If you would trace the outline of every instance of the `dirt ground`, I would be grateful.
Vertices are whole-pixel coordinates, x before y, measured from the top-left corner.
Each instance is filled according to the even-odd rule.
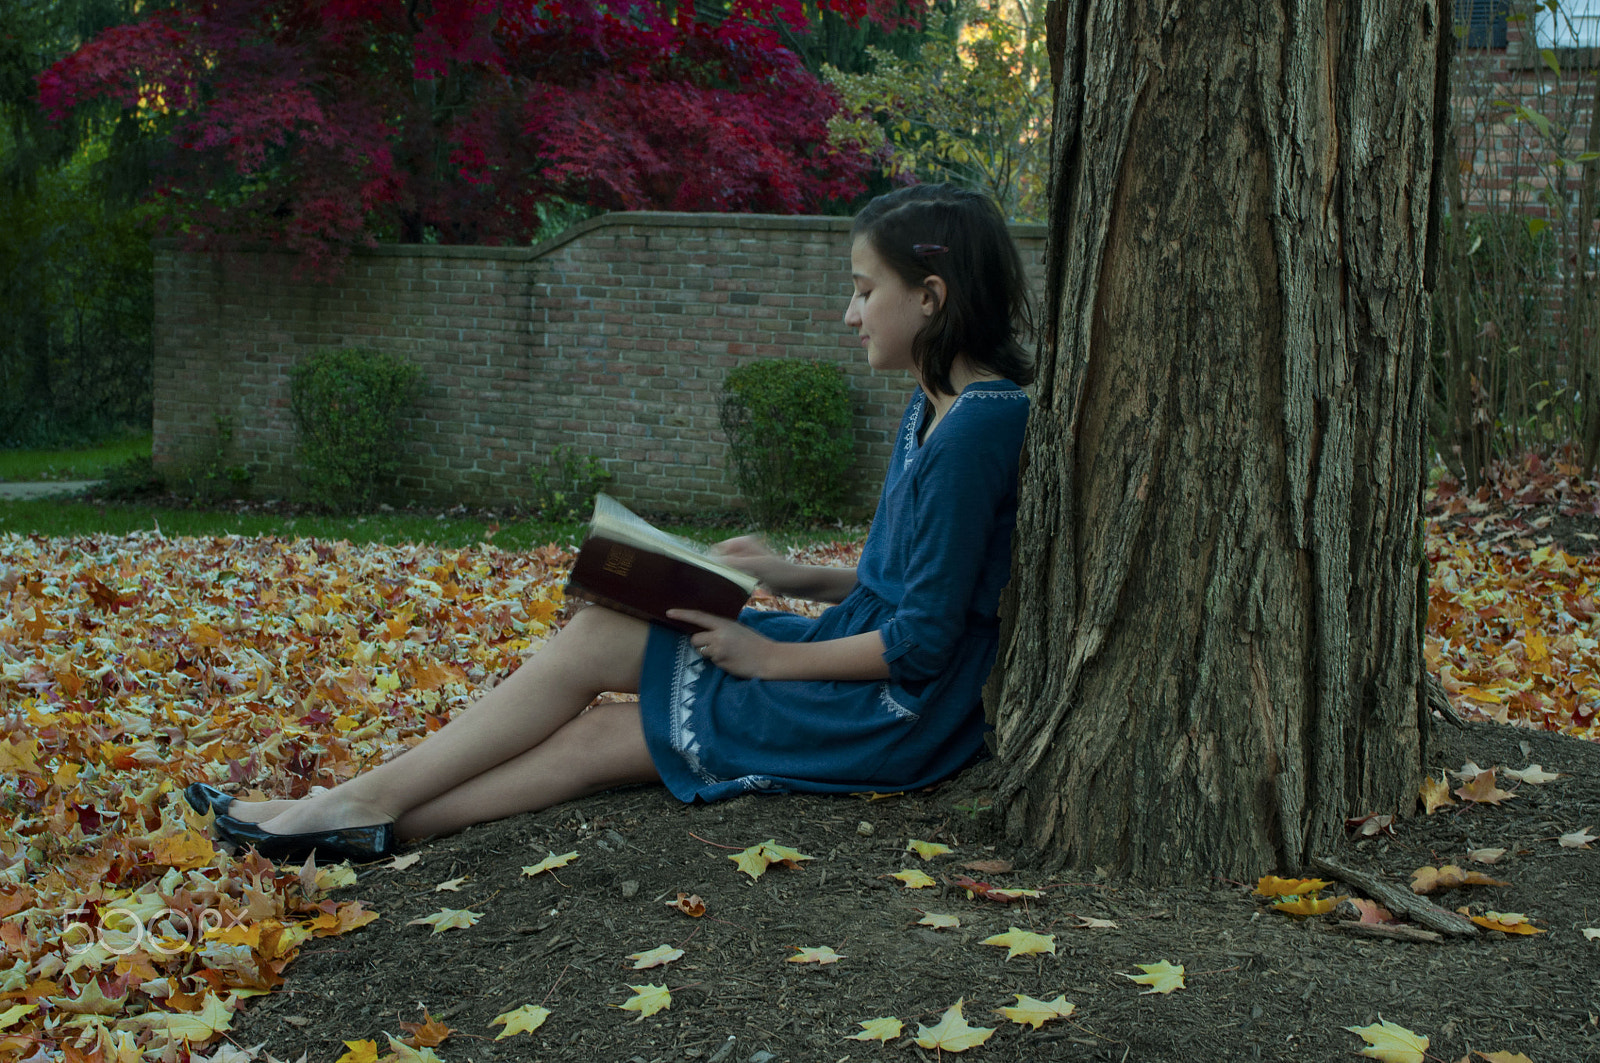
[[[709,806],[683,806],[655,787],[614,792],[411,847],[421,860],[401,870],[371,864],[342,896],[364,899],[382,918],[356,933],[306,943],[282,991],[247,1003],[229,1036],[285,1060],[334,1063],[350,1040],[400,1036],[427,1011],[455,1032],[434,1050],[444,1061],[573,1060],[625,1063],[805,1063],[936,1058],[911,1038],[961,997],[969,1023],[998,1029],[970,1058],[1017,1060],[1328,1060],[1349,1058],[1364,1043],[1343,1028],[1388,1020],[1431,1038],[1430,1057],[1454,1061],[1473,1051],[1522,1053],[1535,1063],[1600,1059],[1600,940],[1586,940],[1581,928],[1600,926],[1600,849],[1561,848],[1557,836],[1600,823],[1600,743],[1493,725],[1437,726],[1429,759],[1434,770],[1537,764],[1564,777],[1541,786],[1522,784],[1503,806],[1460,805],[1396,823],[1393,835],[1342,841],[1335,857],[1403,885],[1418,866],[1455,863],[1511,881],[1507,887],[1465,887],[1434,898],[1443,906],[1525,913],[1545,933],[1412,944],[1349,936],[1325,918],[1288,918],[1241,883],[1153,890],[1100,881],[1056,881],[996,836],[981,768],[933,790],[872,801],[849,797],[751,796]],[[887,875],[910,867],[1045,891],[1045,899],[1008,906],[974,898],[950,884],[911,890]],[[1075,1003],[1076,1014],[1033,1031],[993,1013],[1020,993]],[[727,857],[770,838],[814,857],[795,870],[776,865],[754,882]],[[1055,936],[1056,954],[1016,957],[980,941],[1014,926]],[[1151,996],[1125,976],[1161,959],[1185,966],[1187,989]],[[552,1013],[540,1030],[497,1041],[497,1014],[540,1003]],[[636,984],[668,985],[672,1007],[645,1019],[619,1008]],[[899,1017],[906,1033],[884,1044],[846,1039],[863,1019]],[[475,926],[439,933],[410,921],[445,908],[479,912]],[[626,957],[667,943],[685,951],[670,967],[634,971]],[[826,966],[786,963],[796,947],[828,945],[844,958]],[[905,850],[909,839],[944,842],[955,850],[926,863]],[[572,850],[580,855],[566,868],[528,878],[521,868]],[[696,920],[668,906],[680,892],[703,897],[707,913]],[[925,911],[958,915],[960,928],[937,931],[916,923]],[[1467,849],[1505,847],[1509,851],[1493,868],[1468,862]],[[1010,873],[963,871],[963,863],[1012,861]],[[1082,916],[1115,921],[1115,928],[1075,929]]]

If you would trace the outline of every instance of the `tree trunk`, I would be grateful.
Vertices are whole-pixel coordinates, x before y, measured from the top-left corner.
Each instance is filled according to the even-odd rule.
[[[988,692],[1002,774],[997,804],[1011,836],[1067,864],[1155,882],[1297,869],[1334,839],[1348,814],[1409,812],[1416,802],[1425,707],[1421,643],[1427,598],[1420,520],[1429,310],[1439,235],[1438,169],[1447,126],[1450,11],[1434,0],[1265,4],[1204,0],[1196,4],[1065,0],[1048,21],[1060,63],[1054,129],[1050,235],[1037,400],[1028,430],[1017,543],[1000,660]]]

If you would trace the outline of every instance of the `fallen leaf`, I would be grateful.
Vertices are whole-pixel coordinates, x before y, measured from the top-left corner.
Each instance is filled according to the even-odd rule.
[[[1002,874],[1012,872],[1013,864],[1009,861],[1001,859],[992,859],[990,860],[980,860],[968,862],[960,865],[962,868],[988,874]]]
[[[402,870],[412,866],[421,860],[421,853],[411,853],[401,856],[396,856],[388,866],[391,870]]]
[[[1074,916],[1080,921],[1074,929],[1101,929],[1118,928],[1119,924],[1114,921],[1078,915]]]
[[[797,954],[787,958],[786,962],[793,963],[816,963],[820,965],[835,963],[844,958],[830,947],[826,946],[818,947],[810,947],[790,946],[796,950]]]
[[[792,868],[797,868],[800,862],[814,859],[791,848],[779,845],[772,839],[750,847],[728,858],[735,863],[739,870],[757,880],[771,864],[777,863]]]
[[[1497,805],[1507,799],[1514,797],[1514,793],[1499,789],[1496,784],[1496,769],[1488,769],[1477,774],[1470,782],[1454,791],[1457,796],[1468,802]]]
[[[1450,774],[1454,775],[1457,779],[1464,783],[1470,782],[1486,770],[1481,768],[1474,761],[1467,761],[1459,771],[1451,771]]]
[[[453,879],[442,882],[435,887],[434,892],[449,891],[459,891],[460,885],[466,881],[467,876]]]
[[[1533,1063],[1525,1054],[1500,1051],[1489,1053],[1478,1051],[1474,1053],[1490,1063]]]
[[[433,927],[435,935],[451,929],[458,929],[473,926],[481,917],[479,913],[469,910],[454,910],[444,909],[431,915],[409,921],[407,925],[429,925]]]
[[[1468,851],[1467,856],[1473,861],[1491,865],[1497,863],[1508,851],[1504,848],[1481,848]]]
[[[412,1023],[401,1020],[399,1024],[409,1035],[404,1042],[414,1047],[434,1047],[448,1038],[452,1031],[447,1025],[432,1018],[425,1008],[423,1023]]]
[[[1501,913],[1487,910],[1483,916],[1469,916],[1470,920],[1477,925],[1507,934],[1526,935],[1545,933],[1546,931],[1535,927],[1528,921],[1526,916],[1520,913]]]
[[[374,1040],[355,1040],[353,1041],[344,1041],[347,1051],[337,1059],[334,1063],[376,1063],[378,1058],[377,1045]]]
[[[1368,1043],[1358,1054],[1381,1060],[1385,1063],[1423,1063],[1425,1051],[1429,1045],[1429,1039],[1400,1026],[1383,1020],[1380,1014],[1378,1023],[1363,1027],[1346,1026],[1345,1029],[1359,1036]]]
[[[1315,916],[1325,914],[1347,898],[1343,896],[1328,898],[1320,898],[1303,895],[1294,901],[1282,901],[1273,905],[1274,909],[1294,916]]]
[[[1021,899],[1041,898],[1043,895],[1042,891],[1034,889],[1008,888],[991,888],[988,892],[988,898],[1005,902],[1009,902]]]
[[[1360,913],[1359,922],[1367,924],[1383,924],[1395,922],[1395,917],[1390,911],[1380,905],[1373,902],[1357,898],[1351,898],[1351,902]]]
[[[938,1023],[932,1027],[925,1027],[919,1024],[915,1043],[925,1049],[935,1049],[960,1052],[982,1044],[993,1034],[994,1028],[970,1027],[962,1015],[963,997],[945,1012]]]
[[[1347,819],[1346,824],[1347,831],[1353,832],[1360,836],[1371,837],[1383,833],[1393,834],[1393,816],[1388,814],[1381,814],[1374,813],[1365,816]]]
[[[919,857],[925,861],[930,860],[936,856],[948,854],[954,851],[947,845],[914,839],[910,839],[906,847],[906,851],[916,852]]]
[[[647,1017],[671,1006],[671,993],[665,985],[646,984],[648,985],[629,985],[636,995],[618,1007],[622,1010],[631,1010],[638,1011],[641,1017]]]
[[[1430,777],[1423,781],[1420,788],[1419,795],[1424,807],[1426,814],[1430,815],[1440,807],[1456,804],[1450,793],[1449,783],[1443,778],[1435,779]]]
[[[393,1063],[445,1063],[428,1047],[414,1047],[390,1035],[386,1035],[387,1037]]]
[[[922,919],[918,920],[918,925],[924,925],[939,929],[957,928],[961,925],[958,917],[953,915],[930,913],[925,913]]]
[[[1290,879],[1273,876],[1265,876],[1259,879],[1255,892],[1264,896],[1299,896],[1318,892],[1331,886],[1333,882],[1317,879]]]
[[[1592,827],[1585,827],[1577,831],[1561,835],[1558,842],[1563,848],[1587,849],[1590,843],[1598,839],[1589,833]]]
[[[937,881],[918,869],[906,869],[888,876],[899,880],[909,888],[916,889],[931,887],[937,885]]]
[[[899,1036],[903,1029],[903,1023],[895,1017],[883,1017],[857,1022],[863,1028],[859,1033],[846,1035],[846,1039],[851,1039],[863,1041],[876,1040],[885,1043]]]
[[[1532,764],[1528,767],[1520,770],[1508,769],[1503,772],[1507,778],[1518,782],[1536,785],[1542,785],[1562,777],[1561,773],[1553,773],[1545,772],[1539,764]]]
[[[1177,989],[1186,988],[1183,978],[1185,968],[1181,965],[1174,966],[1164,960],[1153,964],[1135,964],[1145,973],[1141,975],[1123,975],[1134,982],[1151,986],[1140,995],[1161,994],[1169,994]]]
[[[535,876],[541,873],[566,866],[578,857],[578,853],[574,851],[559,856],[552,853],[535,865],[522,867],[522,874],[529,877]]]
[[[675,909],[693,918],[698,918],[704,915],[706,911],[705,902],[697,895],[690,895],[679,891],[675,900],[664,902],[667,906]]]
[[[542,1026],[552,1011],[538,1005],[529,1004],[514,1010],[503,1013],[490,1021],[490,1025],[505,1025],[506,1029],[496,1036],[497,1041],[512,1036],[517,1033],[532,1033]]]
[[[1587,940],[1600,940],[1600,928],[1583,928],[1582,932]]]
[[[1468,885],[1499,886],[1510,885],[1508,881],[1495,879],[1476,871],[1466,871],[1455,865],[1445,865],[1438,868],[1427,866],[1416,869],[1412,874],[1413,880],[1412,891],[1420,895],[1424,895]]]
[[[1018,1005],[999,1008],[998,1012],[1011,1021],[1023,1025],[1028,1025],[1037,1030],[1049,1019],[1069,1017],[1075,1011],[1075,1005],[1065,1000],[1064,994],[1059,995],[1054,1001],[1045,1002],[1024,994],[1015,994]]]
[[[981,944],[1008,948],[1008,960],[1020,955],[1049,953],[1055,955],[1055,939],[1053,935],[1042,935],[1011,926],[1006,933],[991,936],[983,940]]]
[[[653,949],[641,953],[630,954],[628,958],[635,961],[632,968],[638,970],[661,966],[672,962],[684,955],[684,950],[663,944]]]

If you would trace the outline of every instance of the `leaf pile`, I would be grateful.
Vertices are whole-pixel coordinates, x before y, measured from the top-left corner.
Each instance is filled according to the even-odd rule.
[[[157,1048],[170,1042],[204,1040],[227,1027],[230,1001],[274,988],[302,940],[345,932],[377,917],[356,902],[336,903],[321,895],[334,881],[220,854],[177,791],[194,779],[291,796],[340,781],[421,737],[466,703],[471,689],[508,670],[553,630],[568,555],[553,547],[515,555],[488,546],[462,550],[258,538],[173,539],[147,534],[67,540],[0,537],[0,766],[9,782],[0,809],[0,1055],[75,1047],[117,1059],[117,1043]]]

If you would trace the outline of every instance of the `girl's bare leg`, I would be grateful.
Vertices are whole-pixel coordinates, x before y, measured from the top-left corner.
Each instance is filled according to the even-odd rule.
[[[637,692],[649,625],[608,610],[590,607],[581,612],[539,652],[502,683],[416,747],[397,758],[321,794],[291,802],[233,803],[228,814],[257,823],[272,833],[294,834],[395,821],[400,837],[416,837],[542,807],[612,786],[656,779],[634,705],[599,706],[583,714],[594,697],[604,691]]]

